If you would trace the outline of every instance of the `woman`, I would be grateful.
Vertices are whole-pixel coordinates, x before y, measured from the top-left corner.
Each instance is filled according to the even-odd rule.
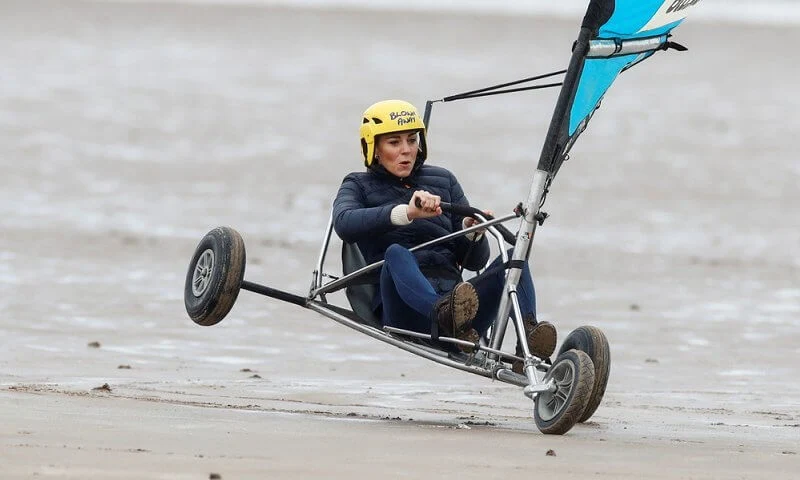
[[[427,154],[425,127],[416,107],[402,100],[387,100],[372,105],[364,112],[360,131],[363,160],[367,171],[348,174],[343,181],[334,203],[334,229],[344,242],[357,244],[368,264],[385,259],[380,275],[380,295],[375,298],[373,308],[385,325],[437,335],[454,336],[474,342],[484,335],[495,319],[503,290],[505,269],[492,267],[501,264],[499,257],[483,273],[466,282],[462,281],[460,266],[475,272],[485,267],[490,254],[488,242],[481,231],[411,253],[409,248],[474,225],[476,220],[442,212],[440,202],[469,205],[455,175],[445,169],[424,164]],[[535,321],[535,294],[529,269],[525,267],[518,289],[521,310],[523,314],[531,353],[540,358],[549,358],[555,349],[556,333],[552,323]]]

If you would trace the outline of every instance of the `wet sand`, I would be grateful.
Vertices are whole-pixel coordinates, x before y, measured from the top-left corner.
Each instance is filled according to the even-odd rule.
[[[434,472],[441,477],[518,476],[530,471],[566,478],[795,478],[800,459],[800,390],[793,363],[800,353],[800,217],[794,214],[800,177],[793,137],[800,127],[794,46],[800,38],[799,29],[687,22],[675,34],[691,51],[664,54],[626,73],[612,89],[553,186],[545,208],[552,217],[537,233],[534,261],[539,316],[556,324],[562,337],[584,323],[601,327],[612,344],[612,373],[606,397],[592,420],[561,437],[542,436],[531,419],[531,404],[517,388],[436,366],[293,306],[243,293],[226,321],[208,329],[191,324],[181,305],[185,270],[198,239],[216,225],[231,225],[242,233],[248,250],[247,279],[299,293],[307,291],[334,190],[347,172],[358,168],[356,128],[361,110],[377,98],[402,97],[414,102],[563,68],[578,22],[529,17],[430,16],[184,5],[6,1],[0,4],[0,318],[0,460],[8,478],[207,478],[214,472],[225,478],[367,478],[379,473],[414,479]],[[503,212],[525,197],[556,92],[437,105],[430,128],[431,162],[454,169],[474,205]]]
[[[29,478],[35,471],[40,477],[83,478],[207,478],[214,472],[225,478],[308,478],[313,475],[328,478],[368,478],[378,473],[396,478],[418,478],[431,475],[441,478],[494,478],[530,475],[553,475],[559,478],[793,478],[797,467],[797,455],[784,452],[797,438],[761,438],[754,442],[752,435],[760,428],[715,424],[713,434],[686,426],[683,419],[671,424],[681,414],[659,412],[658,416],[616,407],[610,411],[634,425],[656,421],[660,431],[645,434],[638,427],[607,427],[612,418],[580,427],[565,436],[547,436],[515,428],[499,428],[481,416],[450,424],[445,412],[420,413],[430,421],[400,420],[331,414],[329,405],[276,404],[240,406],[191,401],[173,403],[162,398],[143,400],[125,394],[28,394],[15,390],[1,394],[5,405],[26,405],[14,416],[4,407],[3,425],[13,432],[3,438],[10,460],[3,469],[10,478]],[[750,417],[747,422],[764,423],[762,418]],[[764,424],[761,429],[780,430]],[[714,419],[729,420],[724,414]]]

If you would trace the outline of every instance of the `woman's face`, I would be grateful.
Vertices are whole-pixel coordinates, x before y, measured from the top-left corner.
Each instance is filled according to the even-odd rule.
[[[419,149],[418,140],[418,132],[414,131],[410,132],[404,132],[384,134],[379,137],[376,143],[376,156],[380,165],[381,165],[390,173],[397,177],[404,178],[409,176],[414,166]]]

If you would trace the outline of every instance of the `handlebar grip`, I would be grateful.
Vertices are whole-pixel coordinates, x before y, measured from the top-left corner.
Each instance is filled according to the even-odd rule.
[[[454,204],[445,202],[441,202],[440,204],[443,211],[448,211],[457,215],[465,217],[470,217],[475,218],[475,214],[480,215],[490,220],[494,218],[490,215],[486,215],[481,211],[474,207],[457,204]]]
[[[515,235],[503,225],[499,224],[494,226],[508,244],[515,245],[516,243],[516,235]]]
[[[492,219],[493,217],[485,214],[481,211],[473,207],[445,202],[440,202],[440,206],[443,211],[454,213],[461,216],[474,218],[476,214]],[[416,197],[415,202],[416,208],[422,208],[422,203],[420,199]]]

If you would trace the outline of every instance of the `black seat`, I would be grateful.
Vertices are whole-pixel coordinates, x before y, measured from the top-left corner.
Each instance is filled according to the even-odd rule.
[[[366,324],[381,329],[382,325],[379,318],[373,313],[372,309],[373,299],[378,293],[377,284],[356,284],[346,287],[345,292],[348,300],[354,313]],[[343,242],[342,251],[343,274],[347,275],[366,266],[366,262],[356,243],[351,243]]]

